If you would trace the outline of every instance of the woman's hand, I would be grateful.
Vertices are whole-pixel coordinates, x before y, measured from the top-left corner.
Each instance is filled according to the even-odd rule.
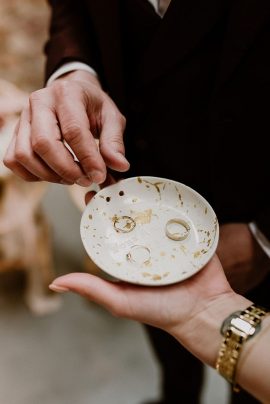
[[[134,320],[160,328],[172,334],[190,350],[203,360],[213,365],[217,352],[220,340],[219,329],[224,318],[233,311],[247,307],[249,303],[233,292],[224,274],[218,257],[214,256],[212,260],[198,273],[192,277],[182,282],[173,285],[160,287],[144,287],[121,282],[117,283],[106,281],[89,274],[79,273],[73,273],[58,278],[49,286],[53,290],[59,292],[73,291],[102,306],[116,316]],[[203,341],[211,341],[212,332],[219,339],[216,348],[211,343],[208,350]],[[202,344],[198,345],[198,339]]]
[[[62,276],[56,279],[50,286],[51,290],[62,291],[71,291],[79,294],[103,306],[114,315],[131,319],[168,330],[192,318],[197,315],[199,311],[205,308],[209,302],[214,300],[227,293],[231,293],[231,289],[224,275],[218,258],[215,256],[207,266],[196,275],[185,281],[173,285],[156,287],[145,287],[122,282],[111,282],[103,280],[89,274],[79,273],[73,273]]]

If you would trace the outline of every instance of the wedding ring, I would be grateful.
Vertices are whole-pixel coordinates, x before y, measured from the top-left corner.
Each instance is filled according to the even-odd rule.
[[[188,236],[190,231],[190,226],[187,222],[182,219],[175,218],[168,221],[166,225],[166,236],[171,239],[177,241],[181,241],[185,240]],[[178,229],[180,226],[180,228],[176,233],[175,230],[175,226],[172,225],[177,225]],[[179,230],[184,230],[184,232],[180,232]],[[174,232],[173,230],[174,227]]]
[[[113,224],[116,231],[122,233],[128,233],[132,231],[135,228],[136,224],[135,220],[128,216],[115,216],[113,219]]]
[[[133,263],[140,265],[145,264],[143,265],[147,265],[150,263],[151,259],[150,250],[148,247],[140,245],[133,245],[130,250],[126,255],[127,260]]]

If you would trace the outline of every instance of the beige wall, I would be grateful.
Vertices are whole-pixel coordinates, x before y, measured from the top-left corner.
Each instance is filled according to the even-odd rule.
[[[10,81],[29,93],[43,86],[43,76],[45,60],[43,53],[43,47],[47,37],[49,13],[49,9],[45,0],[0,0],[0,78]],[[80,213],[71,201],[69,194],[64,186],[57,185],[49,185],[47,194],[44,199],[44,207],[54,230],[54,245],[56,254],[66,254],[79,262],[84,255],[82,246],[79,235],[79,229]]]

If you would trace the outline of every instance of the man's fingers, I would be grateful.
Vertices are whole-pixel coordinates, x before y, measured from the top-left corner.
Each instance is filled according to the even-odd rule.
[[[32,148],[31,137],[31,130],[30,117],[29,110],[24,110],[21,116],[20,123],[17,130],[14,153],[16,161],[25,168],[28,172],[42,180],[57,183],[62,182],[63,179],[58,175],[34,152]]]
[[[26,169],[19,163],[15,160],[15,154],[16,134],[14,134],[12,139],[9,145],[4,158],[3,161],[6,167],[7,167],[11,170],[17,175],[23,179],[27,181],[37,181],[40,179],[39,178],[31,173]],[[16,127],[17,128],[19,123],[18,123]]]
[[[106,177],[106,166],[100,153],[94,138],[91,132],[89,118],[86,109],[90,101],[83,98],[84,94],[75,82],[72,87],[64,82],[59,83],[57,91],[57,113],[61,129],[62,136],[71,148],[78,159],[86,175],[95,183],[103,183]],[[98,106],[94,103],[98,101],[93,101],[93,105],[90,106],[91,113],[95,120],[98,119]]]
[[[101,184],[106,180],[106,164],[117,171],[126,171],[130,166],[124,156],[123,134],[125,126],[125,120],[111,100],[96,86],[87,87],[87,82],[60,80],[49,87],[32,93],[29,102],[29,110],[22,115],[15,142],[9,152],[8,156],[5,160],[8,167],[17,172],[24,178],[29,180],[40,179],[52,182],[59,182],[67,184],[75,183],[87,187],[93,182]],[[72,154],[64,144],[63,139],[74,153],[80,163],[75,162]],[[101,137],[101,153],[93,135]]]
[[[104,183],[100,185],[100,188],[103,189],[103,188],[113,184],[117,182],[113,176],[109,173],[107,173],[107,175],[106,179]],[[87,205],[94,196],[95,196],[96,192],[94,191],[90,191],[85,194],[85,204]]]
[[[104,106],[102,113],[102,129],[100,137],[100,151],[103,157],[105,162],[108,167],[117,171],[124,172],[128,170],[130,166],[129,163],[125,157],[125,150],[123,138],[126,124],[126,121],[123,115],[119,112],[114,104],[108,101]]]
[[[56,116],[56,111],[53,110],[54,106],[54,102],[47,94],[49,90],[40,90],[32,95],[30,99],[31,111],[31,145],[33,150],[46,164],[54,172],[61,178],[63,183],[72,184],[76,182],[78,183],[84,179],[86,180],[85,174],[80,167],[74,160],[71,154],[63,144]],[[85,186],[89,186],[92,182],[90,180],[86,181]]]
[[[87,205],[95,195],[97,193],[94,191],[90,191],[86,193],[85,196],[85,204]]]

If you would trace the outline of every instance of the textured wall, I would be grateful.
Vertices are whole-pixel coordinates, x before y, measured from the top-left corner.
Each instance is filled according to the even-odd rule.
[[[40,87],[43,81],[43,68],[44,64],[43,49],[43,45],[47,36],[47,25],[49,14],[49,10],[45,0],[0,0],[0,76],[1,78],[12,82],[21,88],[29,92]]]

